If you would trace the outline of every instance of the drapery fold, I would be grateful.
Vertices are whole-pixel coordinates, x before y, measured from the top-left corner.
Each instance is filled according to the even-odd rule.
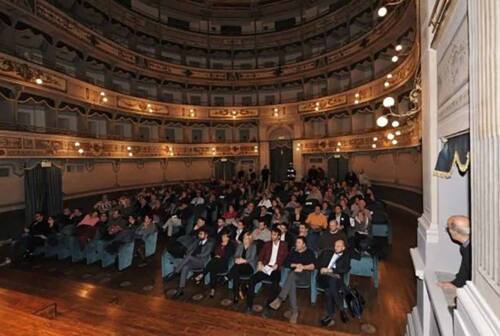
[[[458,169],[461,174],[465,174],[469,168],[470,164],[470,146],[469,133],[450,138],[449,138],[440,151],[433,174],[439,177],[447,178],[451,177],[453,165],[456,164]]]
[[[61,169],[52,165],[49,167],[44,167],[38,165],[33,168],[25,170],[24,186],[25,194],[25,216],[27,224],[33,220],[34,212],[41,211],[48,215],[57,215],[61,213],[63,204],[62,196],[62,176]]]

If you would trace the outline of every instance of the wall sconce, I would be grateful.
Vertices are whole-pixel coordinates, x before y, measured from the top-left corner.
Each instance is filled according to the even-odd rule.
[[[79,150],[78,148],[78,153],[81,154],[85,153],[84,152],[84,151],[81,147]]]
[[[391,126],[394,128],[396,128],[400,126],[400,124],[398,120],[394,120],[393,122],[392,120]]]
[[[388,8],[386,7],[392,6],[396,6],[401,4],[405,1],[403,0],[398,0],[400,1],[395,1],[387,3],[379,8],[377,11],[377,15],[380,17],[384,17],[386,16],[388,12]]]
[[[131,153],[130,151],[128,154],[129,157],[132,157],[133,155],[132,151]]]
[[[43,84],[43,79],[39,77],[40,78],[36,78],[35,81],[36,84],[41,85]]]
[[[80,147],[80,143],[78,141],[74,143],[75,148],[76,147]]]
[[[254,152],[258,152],[258,147],[256,144],[254,147]]]
[[[189,108],[189,116],[191,117],[195,117],[196,115],[195,111],[192,107],[190,110]]]

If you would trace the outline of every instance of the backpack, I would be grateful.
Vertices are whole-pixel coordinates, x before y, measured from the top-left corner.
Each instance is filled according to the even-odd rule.
[[[364,309],[365,301],[357,289],[349,288],[347,288],[345,296],[345,300],[352,316],[354,318],[360,319]]]

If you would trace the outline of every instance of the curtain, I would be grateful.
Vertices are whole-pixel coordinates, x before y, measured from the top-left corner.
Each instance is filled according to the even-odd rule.
[[[293,162],[292,141],[274,141],[270,143],[270,160],[271,180],[274,182],[281,182],[287,179],[287,170],[290,162],[294,163]]]
[[[39,164],[31,169],[26,169],[25,172],[24,186],[25,194],[25,214],[26,222],[29,223],[33,220],[34,212],[41,211],[48,215],[57,215],[61,213],[63,204],[62,199],[62,176],[61,169],[53,166],[49,167],[42,167]]]
[[[450,138],[444,144],[439,154],[433,174],[438,177],[451,178],[453,164],[456,164],[460,174],[465,174],[469,168],[470,160],[470,146],[469,133]]]

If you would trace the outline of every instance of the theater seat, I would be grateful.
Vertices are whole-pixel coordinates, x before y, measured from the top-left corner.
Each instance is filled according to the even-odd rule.
[[[121,245],[119,249],[117,254],[109,254],[104,248],[102,255],[101,263],[102,267],[107,267],[115,263],[117,256],[118,258],[118,267],[119,271],[120,271],[132,265],[134,250],[135,245],[133,241]]]
[[[155,232],[150,234],[144,239],[145,247],[145,257],[148,257],[154,254],[156,250],[157,243],[158,237],[158,233],[156,230]]]
[[[351,259],[351,267],[350,274],[359,276],[370,277],[373,279],[374,287],[378,289],[378,257],[367,254],[363,254],[359,260]]]

